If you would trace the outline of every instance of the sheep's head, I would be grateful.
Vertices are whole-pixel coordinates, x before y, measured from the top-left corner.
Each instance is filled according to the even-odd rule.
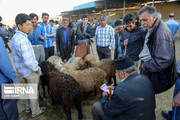
[[[39,65],[43,74],[44,75],[48,74],[46,73],[49,72],[55,69],[54,65],[51,63],[47,61],[43,61],[39,63]]]
[[[78,62],[78,66],[80,67],[76,70],[83,70],[88,68],[92,66],[91,65],[90,62],[86,60],[80,59]]]

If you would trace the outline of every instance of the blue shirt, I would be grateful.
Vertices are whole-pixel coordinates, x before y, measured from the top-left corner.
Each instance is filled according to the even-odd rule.
[[[38,63],[35,57],[34,51],[30,42],[28,39],[26,34],[20,31],[17,31],[13,37],[11,41],[12,51],[13,59],[15,67],[17,71],[23,78],[28,76],[29,75],[33,72],[38,70],[39,68]]]
[[[44,36],[43,31],[42,33],[41,27],[38,23],[36,27],[36,28],[33,29],[33,33],[32,36],[29,32],[27,35],[28,35],[28,38],[32,45],[39,45],[43,44],[43,42],[40,38],[40,36]]]
[[[4,42],[2,38],[0,36],[0,85],[3,83],[12,82],[9,80],[11,80],[15,83],[19,82],[18,81],[18,79],[13,67],[9,56],[7,51],[4,45]]]
[[[55,38],[55,34],[50,34],[48,33],[52,32],[52,26],[51,28],[50,24],[47,23],[46,27],[43,22],[40,23],[42,31],[44,36],[43,35],[44,39],[43,46],[46,48],[52,47],[53,45],[53,43],[52,38]]]
[[[118,34],[117,38],[118,36],[118,50],[117,48],[118,52],[119,53],[123,53],[121,51],[121,47],[120,42],[122,35]]]
[[[165,22],[171,31],[173,36],[174,36],[177,31],[180,30],[180,24],[173,19],[171,19]],[[176,38],[173,39],[176,40]]]
[[[63,40],[64,44],[67,44],[67,29],[64,29],[63,27]]]

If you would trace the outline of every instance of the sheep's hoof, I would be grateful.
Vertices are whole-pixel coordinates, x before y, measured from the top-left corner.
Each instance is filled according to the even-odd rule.
[[[53,101],[51,103],[52,106],[55,106],[56,103]]]

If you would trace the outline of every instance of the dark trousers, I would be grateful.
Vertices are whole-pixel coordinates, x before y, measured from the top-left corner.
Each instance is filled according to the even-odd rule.
[[[44,48],[45,52],[45,60],[46,60],[50,57],[54,55],[54,46],[48,48]]]
[[[97,52],[100,60],[105,59],[111,58],[111,50],[107,47],[96,46]]]
[[[4,119],[11,120],[18,120],[18,115],[17,100],[15,99],[2,99],[1,96],[2,91],[1,90],[1,84],[0,86],[0,120],[6,120]]]
[[[66,59],[67,62],[71,57],[70,53],[68,51],[68,47],[69,46],[65,45],[63,47],[63,53],[60,53],[60,58],[61,58],[64,63]]]
[[[5,46],[9,51],[10,53],[11,51],[11,50],[8,44],[8,39],[6,39],[5,41],[4,39]]]

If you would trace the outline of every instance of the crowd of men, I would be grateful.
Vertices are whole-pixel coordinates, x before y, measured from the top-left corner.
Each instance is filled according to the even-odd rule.
[[[173,19],[174,15],[172,12],[169,16],[169,20],[165,23],[157,16],[157,12],[155,7],[147,5],[141,8],[138,12],[138,18],[132,13],[127,13],[123,19],[123,26],[121,20],[116,20],[113,27],[107,24],[107,16],[102,14],[99,18],[99,27],[97,21],[91,22],[95,24],[88,23],[89,18],[87,14],[83,14],[81,17],[81,21],[77,23],[75,33],[69,18],[63,18],[58,27],[54,20],[49,20],[49,14],[45,13],[42,13],[42,22],[38,24],[38,15],[34,13],[29,14],[29,15],[21,13],[16,16],[15,21],[18,29],[12,38],[11,42],[13,59],[16,70],[24,79],[26,83],[33,83],[38,84],[41,73],[41,69],[38,65],[39,62],[46,60],[55,53],[55,48],[53,42],[56,42],[56,47],[57,55],[65,62],[69,60],[72,56],[84,58],[88,54],[90,54],[91,38],[94,37],[94,41],[98,55],[99,60],[111,58],[111,51],[115,44],[114,59],[116,72],[121,82],[116,86],[110,86],[114,91],[111,100],[109,99],[109,95],[106,91],[102,93],[102,101],[94,103],[92,107],[92,115],[94,120],[101,120],[99,119],[109,120],[113,119],[118,120],[155,120],[155,94],[161,93],[167,90],[173,86],[176,79],[176,84],[173,102],[173,110],[170,112],[163,111],[162,114],[165,118],[172,120],[176,113],[175,120],[180,120],[180,78],[177,70],[176,72],[175,39],[180,29],[179,24]],[[2,34],[5,30],[0,26],[0,74],[0,93],[1,91],[1,84],[6,83],[12,83],[17,84],[19,81],[11,63],[9,56],[5,47],[9,48],[7,43],[8,35]],[[18,119],[17,101],[14,99],[2,99],[0,95],[0,119],[14,120]],[[26,111],[28,114],[30,111],[33,118],[44,112],[46,108],[39,106],[38,99],[31,99],[26,101]],[[137,73],[138,69],[141,72]]]

